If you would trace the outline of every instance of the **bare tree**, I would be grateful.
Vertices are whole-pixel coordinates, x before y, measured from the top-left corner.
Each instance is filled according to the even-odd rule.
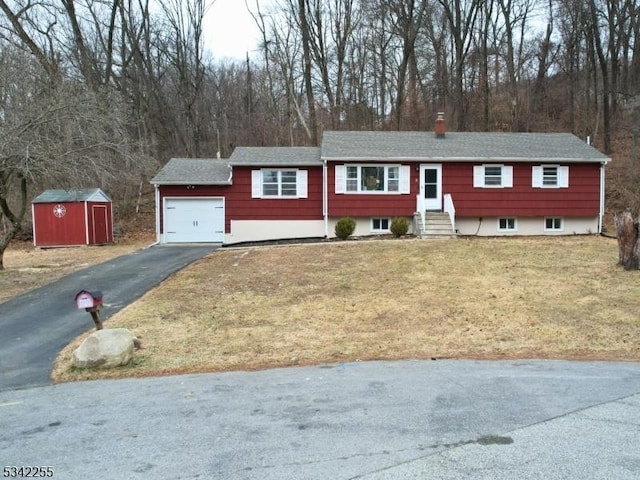
[[[297,5],[293,3],[293,0],[289,0],[292,11],[299,24],[301,35],[303,54],[304,83],[311,126],[311,135],[310,140],[313,145],[319,145],[318,129],[318,125],[316,113],[316,101],[313,87],[312,70],[312,60],[311,56],[312,46],[312,33],[309,18],[312,14],[309,4],[309,0],[297,0]]]
[[[0,209],[6,221],[0,244],[0,269],[5,249],[22,227],[27,209],[29,191],[35,188],[47,188],[53,186],[67,188],[84,186],[88,182],[107,188],[118,183],[127,183],[130,171],[137,182],[142,174],[148,174],[152,165],[141,151],[140,145],[130,140],[129,132],[130,126],[126,108],[117,96],[105,91],[88,90],[82,83],[67,81],[60,85],[51,86],[47,75],[25,52],[4,46],[0,51],[0,110],[2,114],[0,121]],[[15,78],[20,78],[20,84],[16,83]]]
[[[510,107],[511,117],[510,121],[512,130],[515,131],[522,129],[519,121],[520,107],[520,100],[518,92],[520,83],[522,79],[522,71],[525,59],[524,56],[524,49],[526,32],[526,28],[528,24],[528,18],[532,8],[534,0],[498,0],[498,3],[504,24],[505,42],[506,51],[505,54],[508,85],[508,100]]]
[[[616,114],[618,109],[618,98],[620,94],[620,56],[623,45],[631,40],[627,38],[633,31],[631,15],[635,10],[634,6],[628,2],[620,2],[596,0],[588,0],[589,14],[587,26],[592,34],[592,48],[598,61],[602,85],[601,98],[602,103],[603,147],[605,153],[611,153],[612,116]]]
[[[288,12],[287,7],[280,6],[272,13],[263,13],[260,8],[257,0],[254,17],[262,36],[262,43],[261,47],[264,61],[263,70],[267,79],[268,95],[267,106],[272,120],[282,125],[284,132],[274,132],[275,144],[295,145],[297,141],[296,125],[300,126],[307,140],[313,137],[303,99],[306,88],[301,67],[303,63],[300,44],[301,38],[296,19],[289,15],[279,15],[283,10]],[[286,142],[281,142],[280,138],[286,138]]]
[[[417,86],[418,80],[416,50],[416,43],[420,30],[423,26],[428,2],[413,0],[409,1],[399,0],[391,0],[387,2],[394,24],[394,33],[401,39],[401,49],[397,80],[397,91],[395,108],[396,120],[396,127],[399,131],[403,125],[404,108],[407,100],[407,88],[409,91],[409,103],[415,113],[417,102]]]
[[[57,22],[55,18],[48,15],[43,19],[36,11],[43,5],[38,2],[13,2],[12,7],[3,0],[0,0],[0,8],[5,15],[9,23],[7,27],[8,34],[4,36],[18,46],[26,48],[38,61],[51,80],[58,83],[61,79],[61,70],[54,45],[53,31]]]
[[[554,13],[553,0],[549,0],[548,5],[548,13],[546,29],[544,35],[540,40],[537,54],[538,62],[537,72],[533,89],[532,102],[532,111],[544,111],[546,106],[546,80],[548,71],[550,67],[552,52],[552,36],[554,25]]]
[[[205,68],[203,62],[203,38],[202,25],[204,16],[210,4],[205,0],[168,0],[161,3],[164,16],[167,25],[163,48],[169,62],[168,82],[166,86],[170,89],[167,93],[176,103],[178,117],[173,126],[176,137],[188,156],[200,157],[203,131],[203,104],[202,91],[205,74]]]
[[[472,44],[481,0],[438,0],[444,11],[452,40],[454,53],[453,104],[458,131],[464,131],[467,127],[467,105],[465,93],[465,71],[466,61]]]

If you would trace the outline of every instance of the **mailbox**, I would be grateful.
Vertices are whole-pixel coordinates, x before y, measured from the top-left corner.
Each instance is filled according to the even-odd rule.
[[[96,327],[96,330],[101,330],[103,327],[102,322],[100,319],[99,311],[103,304],[103,297],[102,292],[98,291],[90,292],[91,291],[82,290],[76,294],[75,299],[78,310],[83,308],[90,313]]]
[[[78,309],[85,308],[88,312],[90,308],[91,309],[96,309],[102,306],[102,292],[98,291],[91,292],[84,290],[78,292],[75,298],[76,303]]]

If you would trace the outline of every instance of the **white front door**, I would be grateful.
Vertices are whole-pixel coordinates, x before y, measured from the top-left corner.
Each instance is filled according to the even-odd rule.
[[[438,211],[442,211],[442,164],[425,164],[420,166],[420,205],[418,205],[419,211],[431,210]]]
[[[222,198],[195,198],[165,198],[164,221],[164,242],[172,243],[224,242],[224,204]]]

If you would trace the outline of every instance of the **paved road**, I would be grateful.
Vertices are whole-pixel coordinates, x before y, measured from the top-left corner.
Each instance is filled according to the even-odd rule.
[[[630,363],[593,363],[545,361],[486,362],[446,361],[366,362],[340,365],[110,381],[97,381],[0,392],[0,465],[52,465],[57,479],[235,479],[376,480],[399,479],[525,479],[637,480],[640,476],[640,364]]]
[[[74,299],[77,292],[84,289],[103,291],[106,306],[101,313],[101,318],[105,320],[158,284],[174,272],[212,251],[214,246],[163,246],[144,249],[83,270],[70,275],[56,282],[0,304],[0,390],[49,384],[53,362],[61,349],[79,334],[93,327],[93,323],[89,314],[76,308]]]

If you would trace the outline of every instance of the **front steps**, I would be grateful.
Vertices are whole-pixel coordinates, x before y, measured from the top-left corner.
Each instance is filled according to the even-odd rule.
[[[432,239],[457,238],[457,233],[453,230],[448,213],[427,211],[424,215],[424,222],[423,224],[421,216],[417,211],[414,215],[414,226],[416,226],[416,235],[424,239]]]

